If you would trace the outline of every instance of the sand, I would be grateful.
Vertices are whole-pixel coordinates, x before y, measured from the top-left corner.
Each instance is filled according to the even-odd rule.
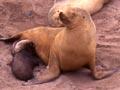
[[[0,42],[0,90],[120,90],[120,73],[119,71],[107,78],[100,80],[94,80],[91,76],[90,72],[87,70],[83,69],[76,72],[71,72],[63,73],[60,77],[53,81],[48,83],[29,86],[22,86],[23,81],[18,80],[12,75],[10,66],[8,65],[11,60],[12,60],[12,56],[10,51],[11,49],[11,45],[8,45],[2,42]],[[43,25],[45,26],[48,25],[47,16],[48,12],[50,8],[53,4],[53,0],[0,0],[0,33],[4,36],[10,36],[21,31],[38,26]],[[98,63],[102,63],[106,68],[116,68],[120,67],[120,0],[111,0],[111,2],[105,5],[104,8],[94,15],[92,17],[96,25],[97,29],[97,51],[96,58]]]

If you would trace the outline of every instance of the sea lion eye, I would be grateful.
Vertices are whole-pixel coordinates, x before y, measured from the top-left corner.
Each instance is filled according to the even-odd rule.
[[[75,15],[76,17],[76,13],[72,13],[73,18]]]
[[[83,19],[85,19],[85,16],[83,16]]]

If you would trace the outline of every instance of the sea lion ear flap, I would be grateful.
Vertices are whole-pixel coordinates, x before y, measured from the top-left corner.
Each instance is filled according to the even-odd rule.
[[[62,12],[60,12],[59,17],[62,23],[66,25],[71,23],[70,22],[70,21],[66,15]]]

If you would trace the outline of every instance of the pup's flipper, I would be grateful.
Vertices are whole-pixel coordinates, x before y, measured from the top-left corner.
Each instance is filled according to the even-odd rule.
[[[33,45],[32,41],[28,40],[20,40],[20,41],[15,44],[17,45],[14,45],[14,53],[16,53],[20,51],[26,47],[28,47],[26,46],[30,44]]]

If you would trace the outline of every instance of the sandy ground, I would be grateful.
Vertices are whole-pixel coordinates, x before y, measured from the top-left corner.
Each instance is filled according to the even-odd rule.
[[[120,72],[115,73],[115,74],[108,78],[100,80],[94,80],[91,76],[89,71],[84,70],[84,69],[77,72],[70,72],[62,74],[59,78],[54,81],[48,83],[31,86],[22,86],[23,81],[18,80],[12,75],[11,71],[10,66],[6,65],[12,60],[12,56],[10,52],[10,45],[7,45],[1,42],[0,43],[0,90],[120,90]],[[2,34],[5,36],[9,36],[16,33],[29,28],[35,27],[41,25],[48,25],[47,20],[47,14],[50,8],[53,4],[53,0],[0,0],[0,34]],[[93,18],[97,28],[97,52],[96,59],[97,57],[97,62],[103,63],[105,67],[110,68],[114,68],[120,66],[120,15],[120,0],[112,0],[109,4],[105,5],[103,9],[91,17]]]

